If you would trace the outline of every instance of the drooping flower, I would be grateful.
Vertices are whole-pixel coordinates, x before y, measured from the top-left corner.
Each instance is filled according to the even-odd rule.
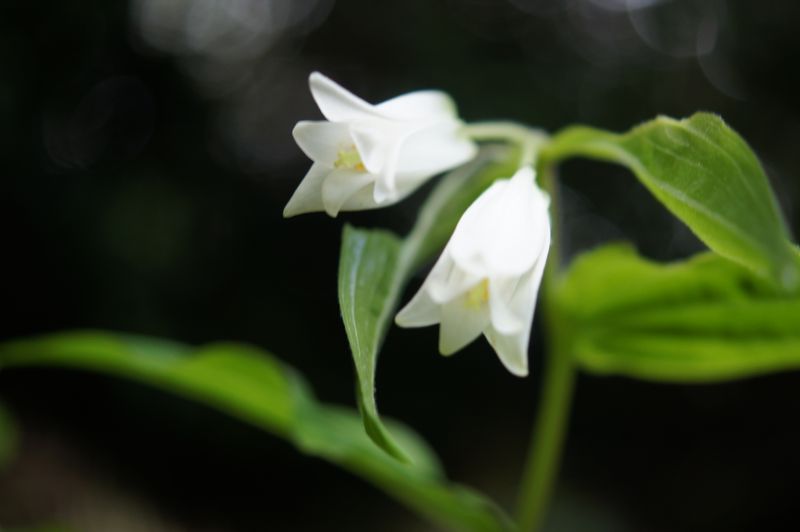
[[[525,166],[510,179],[496,181],[464,212],[442,254],[418,292],[396,317],[397,324],[404,327],[421,327],[440,323],[439,351],[445,355],[452,354],[470,343],[483,333],[507,369],[515,375],[524,376],[528,373],[527,353],[535,305],[550,244],[549,196],[536,185],[533,170]]]
[[[399,96],[374,106],[359,98],[318,72],[313,72],[309,79],[311,93],[327,121],[301,121],[294,127],[293,134],[298,145],[314,163],[284,209],[284,217],[323,210],[333,217],[343,210],[364,210],[390,205],[402,199],[431,177],[469,161],[476,155],[476,145],[461,133],[463,123],[457,117],[454,104],[449,96],[440,91],[418,91]]]

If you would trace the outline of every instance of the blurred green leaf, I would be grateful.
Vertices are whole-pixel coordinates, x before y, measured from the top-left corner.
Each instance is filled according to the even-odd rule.
[[[558,311],[563,320],[573,353],[582,367],[592,372],[671,382],[710,382],[800,368],[800,295],[788,295],[739,266],[711,253],[702,254],[684,262],[664,265],[643,259],[628,245],[612,245],[595,250],[576,259],[566,275],[560,280],[555,293]]]
[[[360,229],[346,226],[342,238],[338,286],[340,307],[356,370],[358,398],[365,430],[376,444],[393,456],[402,460],[408,459],[401,445],[396,442],[380,420],[375,399],[375,375],[378,353],[392,319],[403,289],[414,271],[434,257],[445,244],[461,215],[477,196],[498,178],[511,176],[517,168],[517,151],[489,146],[484,149],[474,162],[447,175],[432,193],[422,208],[416,224],[407,238],[402,240],[388,231]]]
[[[676,216],[689,226],[712,250],[751,269],[766,278],[771,278],[785,288],[794,288],[800,280],[798,259],[792,252],[787,230],[764,172],[755,155],[742,138],[717,116],[705,112],[680,121],[661,116],[639,126],[622,135],[585,127],[572,127],[555,136],[540,156],[542,163],[547,164],[573,156],[583,156],[614,162],[628,167],[653,194]]]
[[[18,435],[16,425],[11,415],[2,403],[0,403],[0,472],[14,459],[18,445]]]
[[[403,425],[389,421],[387,426],[414,464],[403,464],[376,447],[364,433],[359,415],[352,410],[323,404],[317,401],[301,377],[293,370],[262,350],[244,344],[222,343],[193,348],[172,342],[112,333],[87,331],[63,333],[13,341],[0,344],[0,369],[19,366],[50,366],[80,369],[136,380],[210,406],[295,444],[302,452],[328,460],[369,481],[419,513],[445,526],[460,530],[490,531],[510,529],[505,516],[488,500],[443,478],[437,459],[424,441]]]

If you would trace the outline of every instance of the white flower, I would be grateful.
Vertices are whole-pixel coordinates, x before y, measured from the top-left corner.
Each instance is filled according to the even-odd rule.
[[[518,376],[528,375],[527,352],[535,304],[550,244],[549,196],[535,185],[534,172],[530,167],[523,167],[512,178],[495,182],[464,212],[441,256],[418,292],[396,317],[397,324],[404,327],[420,327],[440,323],[439,351],[445,355],[453,354],[483,333],[509,371]]]
[[[314,163],[284,209],[284,217],[323,210],[333,217],[343,210],[358,210],[375,208],[395,203],[409,194],[430,177],[464,163],[476,156],[476,145],[461,133],[463,123],[458,119],[453,102],[444,92],[422,91],[405,94],[376,105],[367,103],[318,72],[313,72],[309,79],[311,93],[327,121],[301,121],[294,127],[293,134],[298,145]]]

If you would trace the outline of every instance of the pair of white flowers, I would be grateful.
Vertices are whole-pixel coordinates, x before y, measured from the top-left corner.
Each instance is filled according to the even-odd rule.
[[[439,352],[448,356],[484,334],[509,372],[522,376],[528,374],[527,352],[536,299],[550,243],[549,197],[536,185],[532,168],[525,166],[512,177],[494,182],[463,214],[437,263],[415,296],[398,314],[395,321],[402,327],[419,327],[440,324]],[[299,146],[314,163],[286,206],[284,217],[322,210],[335,217],[340,211],[371,209],[396,203],[435,175],[461,165],[474,157],[478,148],[465,134],[450,96],[438,91],[422,91],[406,94],[372,106],[317,72],[310,75],[310,91],[327,121],[300,121],[292,132]]]

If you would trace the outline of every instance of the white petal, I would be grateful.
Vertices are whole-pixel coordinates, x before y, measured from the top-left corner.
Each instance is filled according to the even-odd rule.
[[[323,211],[324,209],[322,198],[322,185],[325,178],[331,171],[331,169],[318,163],[314,163],[305,176],[285,207],[282,215],[287,218],[301,214],[311,212]]]
[[[503,364],[512,374],[522,377],[528,375],[528,362],[527,358],[528,337],[522,332],[512,335],[504,335],[499,333],[490,325],[485,332],[485,336]]]
[[[464,124],[454,120],[447,120],[436,124],[413,133],[406,138],[402,146],[398,160],[398,180],[418,178],[427,178],[456,167],[474,158],[477,153],[477,146],[460,132]]]
[[[545,240],[549,234],[549,197],[535,185],[532,168],[526,167],[518,171],[512,179],[496,182],[488,189],[467,209],[459,222],[449,243],[453,258],[460,267],[478,275],[497,276],[509,276],[520,275],[530,269],[542,252]]]
[[[385,203],[394,202],[398,193],[396,182],[396,171],[401,147],[405,139],[412,130],[405,126],[393,125],[387,122],[372,121],[351,126],[351,135],[364,165],[369,172],[378,175],[375,188],[375,203]]]
[[[330,216],[335,217],[345,204],[360,191],[370,186],[374,181],[375,177],[369,173],[346,170],[333,170],[322,184],[322,200],[325,210]],[[375,205],[369,205],[361,208],[369,208]]]
[[[339,152],[354,145],[349,133],[348,125],[324,121],[302,121],[297,123],[293,130],[293,136],[298,145],[310,159],[332,167],[339,156]]]
[[[309,78],[309,84],[312,95],[324,116],[332,122],[348,122],[371,119],[377,116],[373,106],[348,91],[324,75],[318,72],[313,72]]]
[[[449,355],[454,353],[475,340],[483,331],[489,322],[489,318],[485,308],[475,309],[469,306],[463,297],[444,304],[441,310],[441,319],[439,349],[443,355]]]
[[[408,328],[415,327],[422,327],[437,324],[440,320],[440,305],[431,298],[425,284],[423,285],[409,302],[396,316],[395,321],[399,326]]]
[[[446,285],[453,271],[454,264],[446,252],[443,252],[429,273],[419,290],[411,300],[398,314],[396,318],[397,324],[404,327],[420,327],[439,323],[441,302],[434,295],[437,290],[433,289],[438,285]]]
[[[445,250],[441,255],[429,273],[421,287],[412,299],[397,315],[396,322],[400,325],[406,327],[419,327],[439,323],[441,304],[450,301],[463,295],[471,287],[479,281],[467,278],[460,272],[454,268],[454,263]]]
[[[439,261],[429,277],[430,281],[428,289],[432,299],[438,303],[446,303],[464,294],[483,280],[464,271],[457,267],[445,249]]]
[[[383,168],[389,147],[395,139],[393,129],[384,123],[377,121],[370,121],[350,126],[350,135],[357,149],[362,162],[369,172],[375,174],[379,173]]]
[[[425,90],[408,93],[383,102],[375,106],[375,110],[385,117],[395,120],[406,121],[432,121],[456,117],[456,108],[452,99],[445,92],[430,90]]]
[[[504,334],[513,334],[518,332],[526,325],[524,321],[526,317],[523,312],[521,316],[512,304],[512,299],[516,293],[521,287],[522,280],[517,278],[509,280],[494,280],[490,282],[489,295],[489,306],[492,325],[500,332]]]
[[[398,199],[402,199],[414,192],[432,176],[432,174],[412,175],[414,174],[402,174],[398,172],[396,176],[396,190],[395,195]]]
[[[533,318],[537,299],[547,261],[550,244],[550,234],[548,230],[546,237],[542,254],[539,257],[533,269],[521,279],[520,284],[512,297],[510,305],[512,310],[524,323],[529,333]]]
[[[397,156],[393,154],[389,157],[387,165],[381,173],[379,177],[375,182],[374,193],[374,200],[380,204],[388,204],[397,202],[399,198],[399,192],[396,181],[396,168]]]
[[[523,327],[517,332],[500,331],[494,320],[496,316],[492,315],[492,323],[486,328],[485,336],[494,349],[504,366],[512,373],[519,376],[525,376],[528,372],[528,359],[527,354],[536,301],[546,263],[547,253],[546,250],[539,258],[534,268],[523,276],[518,287],[512,296],[509,307],[512,312],[522,321]],[[545,249],[549,249],[549,232]]]
[[[481,262],[483,253],[481,247],[489,245],[490,241],[493,236],[492,231],[494,224],[491,220],[493,213],[492,206],[502,194],[508,181],[502,180],[497,180],[488,188],[466,209],[455,228],[446,248],[462,269],[467,269],[475,275],[487,276],[491,273]]]

